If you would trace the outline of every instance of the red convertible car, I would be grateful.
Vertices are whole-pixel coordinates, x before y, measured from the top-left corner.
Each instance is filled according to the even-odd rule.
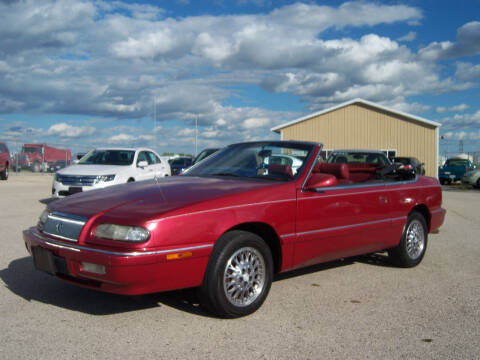
[[[191,168],[181,176],[121,185],[74,195],[51,203],[41,215],[36,226],[24,231],[24,240],[36,268],[79,286],[120,294],[141,294],[193,287],[199,287],[204,306],[223,317],[235,317],[250,314],[259,308],[267,296],[275,273],[341,258],[387,250],[392,261],[402,267],[416,266],[423,259],[427,245],[427,234],[438,229],[444,221],[445,211],[441,206],[442,192],[437,179],[414,175],[409,177],[395,170],[395,165],[335,163],[321,163],[321,144],[290,141],[263,141],[230,145]],[[294,167],[268,159],[280,157],[299,159],[301,165]]]

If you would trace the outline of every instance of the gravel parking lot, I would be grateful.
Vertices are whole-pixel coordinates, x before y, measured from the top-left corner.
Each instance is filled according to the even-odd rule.
[[[227,359],[478,359],[480,346],[480,190],[455,190],[452,186],[444,191],[444,206],[447,210],[446,222],[438,234],[430,234],[427,255],[417,268],[401,269],[389,266],[382,254],[334,262],[278,276],[264,305],[254,315],[234,320],[222,320],[211,317],[199,307],[191,290],[132,297],[107,294],[76,287],[35,270],[23,242],[21,231],[35,224],[51,193],[51,175],[33,174],[11,175],[9,180],[0,182],[0,223],[2,235],[0,257],[0,359],[154,359]]]

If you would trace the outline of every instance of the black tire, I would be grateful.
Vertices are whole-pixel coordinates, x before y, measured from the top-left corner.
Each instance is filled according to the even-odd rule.
[[[0,179],[3,180],[8,180],[9,173],[8,168],[7,164],[6,166],[5,164],[5,168],[4,170],[0,172]]]
[[[480,178],[478,179],[477,180],[475,187],[480,189]]]
[[[208,264],[200,291],[203,305],[209,310],[221,317],[232,318],[248,315],[256,311],[263,303],[267,296],[271,286],[273,275],[273,263],[271,251],[267,244],[258,236],[250,232],[235,230],[222,235],[215,245]],[[250,259],[241,263],[237,259]]]
[[[395,265],[406,268],[418,265],[423,259],[427,246],[428,230],[424,216],[418,212],[414,211],[409,214],[400,243],[395,248],[389,249],[388,253],[391,260]]]
[[[440,183],[441,185],[445,185],[445,180],[444,179],[440,179]]]
[[[127,181],[127,183],[130,183],[136,181],[132,178],[129,178]]]

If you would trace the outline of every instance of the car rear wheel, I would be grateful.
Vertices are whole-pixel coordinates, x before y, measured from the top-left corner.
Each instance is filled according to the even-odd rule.
[[[414,211],[408,217],[406,225],[400,242],[398,246],[389,250],[388,253],[392,262],[398,266],[405,267],[412,267],[418,265],[423,259],[427,246],[427,242],[428,232],[426,222],[424,217],[421,213]]]
[[[0,179],[3,180],[7,180],[9,175],[8,168],[7,164],[6,166],[5,164],[5,168],[4,170],[0,172]]]
[[[478,180],[477,178],[476,187],[476,188],[480,188],[480,177]]]
[[[212,253],[208,264],[201,289],[202,303],[211,311],[222,317],[230,318],[248,315],[256,311],[262,304],[266,298],[271,286],[273,275],[273,262],[270,247],[258,236],[250,232],[234,230],[225,234],[218,240]]]

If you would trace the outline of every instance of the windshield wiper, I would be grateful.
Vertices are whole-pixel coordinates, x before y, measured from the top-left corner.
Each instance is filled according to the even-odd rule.
[[[207,175],[214,176],[226,176],[237,177],[241,177],[243,176],[234,173],[224,172],[218,172],[220,173],[215,173],[209,174]]]

